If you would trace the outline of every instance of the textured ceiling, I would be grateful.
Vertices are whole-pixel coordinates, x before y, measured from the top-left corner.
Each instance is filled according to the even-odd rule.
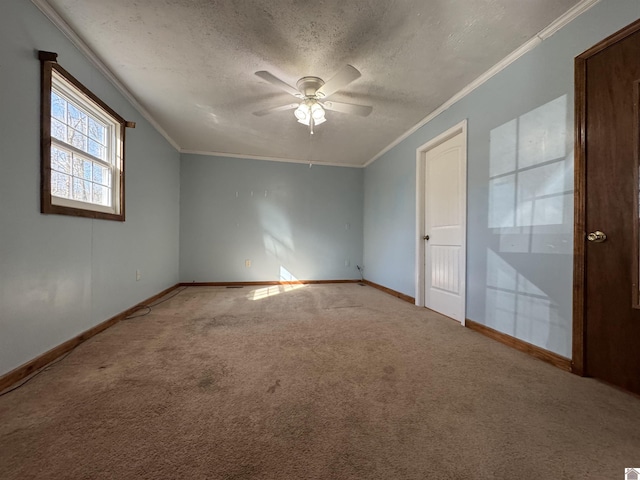
[[[249,0],[47,0],[50,5],[126,87],[183,151],[211,152],[361,166],[464,87],[579,2],[567,0]],[[356,67],[363,76],[332,96],[330,100],[374,106],[368,118],[327,111],[327,122],[317,127],[311,138],[307,127],[297,123],[291,110],[258,117],[251,112],[291,102],[294,98],[254,75],[265,69],[293,86],[301,76],[318,76],[326,80],[348,63]]]

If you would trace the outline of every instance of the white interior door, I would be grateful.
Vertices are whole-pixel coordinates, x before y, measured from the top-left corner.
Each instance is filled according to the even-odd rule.
[[[424,221],[425,229],[425,306],[464,323],[465,313],[465,233],[466,211],[466,143],[462,132],[425,152],[425,217]]]

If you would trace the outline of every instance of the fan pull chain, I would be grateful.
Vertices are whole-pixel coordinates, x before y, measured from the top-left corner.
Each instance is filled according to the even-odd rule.
[[[308,156],[309,168],[312,168],[312,158],[313,128],[313,119],[311,119],[310,124],[310,132],[308,144]]]

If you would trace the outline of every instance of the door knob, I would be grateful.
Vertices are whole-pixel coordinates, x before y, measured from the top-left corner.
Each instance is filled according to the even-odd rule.
[[[587,240],[591,242],[597,243],[601,243],[605,241],[607,238],[606,234],[604,232],[597,230],[597,231],[589,233],[587,236]]]
[[[427,242],[430,238],[429,235],[425,235],[424,237],[423,235],[423,240],[427,240]]]

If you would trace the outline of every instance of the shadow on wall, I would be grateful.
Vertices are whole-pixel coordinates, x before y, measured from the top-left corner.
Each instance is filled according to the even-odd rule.
[[[559,284],[566,278],[566,270],[571,270],[573,249],[572,241],[573,221],[573,153],[568,132],[567,96],[564,95],[490,131],[489,228],[493,236],[487,252],[486,321],[488,326],[569,357],[571,337],[571,286]],[[569,292],[569,299],[560,296]]]

